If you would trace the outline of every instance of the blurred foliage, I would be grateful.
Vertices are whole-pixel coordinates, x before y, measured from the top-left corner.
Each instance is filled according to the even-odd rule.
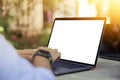
[[[30,17],[30,11],[32,11],[35,6],[36,5],[38,1],[36,0],[1,0],[0,3],[0,23],[1,31],[3,28],[4,32],[2,32],[7,39],[9,42],[10,40],[10,44],[11,42],[15,48],[23,49],[24,48],[32,48],[40,46],[45,46],[47,42],[45,41],[47,41],[48,33],[42,33],[41,35],[28,37],[22,35],[24,34],[22,34],[23,28],[28,28],[29,25],[25,25],[23,21],[22,25],[21,22],[22,21],[24,20],[21,20],[22,15],[23,17],[22,19],[25,17],[23,16],[27,14],[28,17]],[[16,30],[11,30],[11,24],[14,27],[16,27]],[[23,8],[24,3],[25,4],[27,4],[27,7]],[[22,30],[21,31],[17,28],[22,28]]]
[[[74,13],[74,10],[76,14],[76,10],[72,7],[74,6],[72,6],[69,4],[68,4],[67,0],[53,0],[47,1],[49,0],[43,0],[44,6],[44,10],[46,11],[50,10],[52,13],[59,12],[61,12],[59,13],[64,15],[62,16],[68,17],[66,16],[71,16],[71,11],[73,11]],[[74,3],[71,3],[76,5],[77,0],[69,0],[70,3],[72,1]],[[76,6],[75,7],[76,9]],[[76,16],[76,15],[75,14],[75,16]]]
[[[0,26],[0,33],[3,33],[4,31],[4,30],[3,26]]]
[[[4,26],[4,18],[0,13],[0,26]]]
[[[5,33],[8,33],[9,29],[8,31],[8,23],[7,18],[8,20],[9,16],[3,16],[0,12],[0,27],[3,28]]]
[[[49,1],[47,0],[43,0],[43,3],[46,5],[43,7],[47,7],[44,9],[47,9],[48,11],[48,9],[52,11],[55,11],[58,5],[62,3],[62,4],[66,4],[63,2],[66,0],[53,0]],[[55,8],[55,6],[56,6],[56,7]]]
[[[42,31],[40,35],[28,37],[23,36],[22,32],[25,28],[27,29],[29,25],[30,24],[26,23],[24,25],[23,19],[24,19],[26,15],[28,19],[30,17],[30,13],[38,2],[41,2],[38,0],[2,0],[0,3],[0,4],[4,4],[2,2],[6,3],[3,5],[5,9],[0,8],[1,9],[0,16],[0,27],[1,25],[4,29],[4,32],[3,33],[8,40],[12,43],[15,48],[20,49],[31,48],[35,48],[39,46],[47,46],[49,36],[52,25],[53,19],[54,19],[53,16],[55,15],[53,15],[56,11],[60,11],[58,12],[60,13],[64,16],[66,15],[70,15],[69,9],[70,11],[71,9],[70,4],[66,4],[65,1],[66,0],[43,0],[43,8],[44,8],[43,12],[46,11],[44,12],[50,11],[51,13],[51,15],[47,16],[45,14],[43,15],[47,17],[46,21],[45,19],[44,22],[44,26]],[[10,23],[14,23],[16,25],[12,26],[14,25],[11,26],[16,27],[17,30],[15,31],[11,31],[10,26],[11,28]],[[27,6],[26,8],[23,8],[23,5],[24,3],[28,5]],[[51,20],[49,23],[48,19],[52,19]],[[21,28],[23,30],[18,30]],[[5,13],[3,16],[4,11]],[[26,22],[28,22],[27,20]],[[21,18],[22,17],[24,18]]]
[[[50,33],[49,35],[48,31],[47,33],[46,30],[43,30],[43,33],[40,35],[35,36],[27,37],[26,38],[21,36],[21,33],[20,35],[18,31],[17,34],[15,31],[11,36],[7,35],[5,35],[8,41],[12,44],[13,44],[13,46],[17,49],[24,49],[28,48],[26,49],[36,48],[40,46],[47,46],[48,41]],[[17,35],[17,36],[16,37],[16,35]]]

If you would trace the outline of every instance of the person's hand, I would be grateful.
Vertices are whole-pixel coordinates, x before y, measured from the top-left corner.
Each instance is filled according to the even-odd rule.
[[[57,49],[53,49],[46,47],[37,47],[39,48],[33,50],[36,52],[39,50],[42,50],[50,52],[51,55],[54,63],[55,59],[56,60],[60,58],[61,54],[60,51],[59,53]]]
[[[52,67],[51,67],[49,59],[46,58],[42,56],[34,56],[32,64],[36,67],[43,67],[48,69],[52,71]],[[52,58],[52,62],[53,62],[58,59],[60,58],[60,54],[57,49],[53,49],[46,47],[40,47],[36,49],[34,49],[35,53],[39,50],[41,50],[46,51],[50,53]]]
[[[18,54],[24,58],[28,59],[29,61],[33,61],[32,60],[34,53],[38,51],[38,50],[42,50],[49,51],[51,54],[53,61],[54,61],[60,58],[60,54],[61,56],[60,51],[59,53],[57,49],[53,49],[46,47],[39,47],[35,49],[27,49],[21,50],[17,50]]]

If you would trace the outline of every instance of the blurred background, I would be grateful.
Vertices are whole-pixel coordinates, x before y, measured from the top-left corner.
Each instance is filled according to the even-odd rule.
[[[102,48],[103,50],[107,48],[105,47],[108,46],[110,51],[111,49],[114,51],[119,52],[120,40],[120,4],[120,0],[0,0],[0,33],[1,33],[13,44],[15,48],[19,49],[30,48],[35,48],[39,46],[47,46],[47,44],[51,29],[54,18],[59,17],[106,17],[107,19],[106,26],[106,30],[104,34],[104,36]]]

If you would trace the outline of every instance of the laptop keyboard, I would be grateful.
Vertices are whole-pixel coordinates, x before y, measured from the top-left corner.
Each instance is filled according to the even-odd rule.
[[[64,61],[60,60],[61,61],[57,61],[52,64],[53,69],[55,67],[65,67],[69,69],[73,69],[83,67],[84,67],[88,65],[79,64],[71,62]]]

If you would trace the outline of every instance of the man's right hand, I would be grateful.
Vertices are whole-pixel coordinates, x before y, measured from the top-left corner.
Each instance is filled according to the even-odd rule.
[[[61,55],[60,51],[59,53],[57,49],[53,49],[46,47],[38,47],[36,50],[36,51],[41,50],[47,51],[50,52],[50,53],[52,57],[53,62],[59,59]]]
[[[57,49],[53,49],[46,47],[39,47],[35,49],[27,49],[21,50],[17,50],[18,54],[24,58],[29,59],[27,60],[32,61],[33,55],[39,50],[44,50],[50,52],[51,56],[52,56],[53,62],[58,59],[59,59],[61,55],[60,52],[59,53]]]

